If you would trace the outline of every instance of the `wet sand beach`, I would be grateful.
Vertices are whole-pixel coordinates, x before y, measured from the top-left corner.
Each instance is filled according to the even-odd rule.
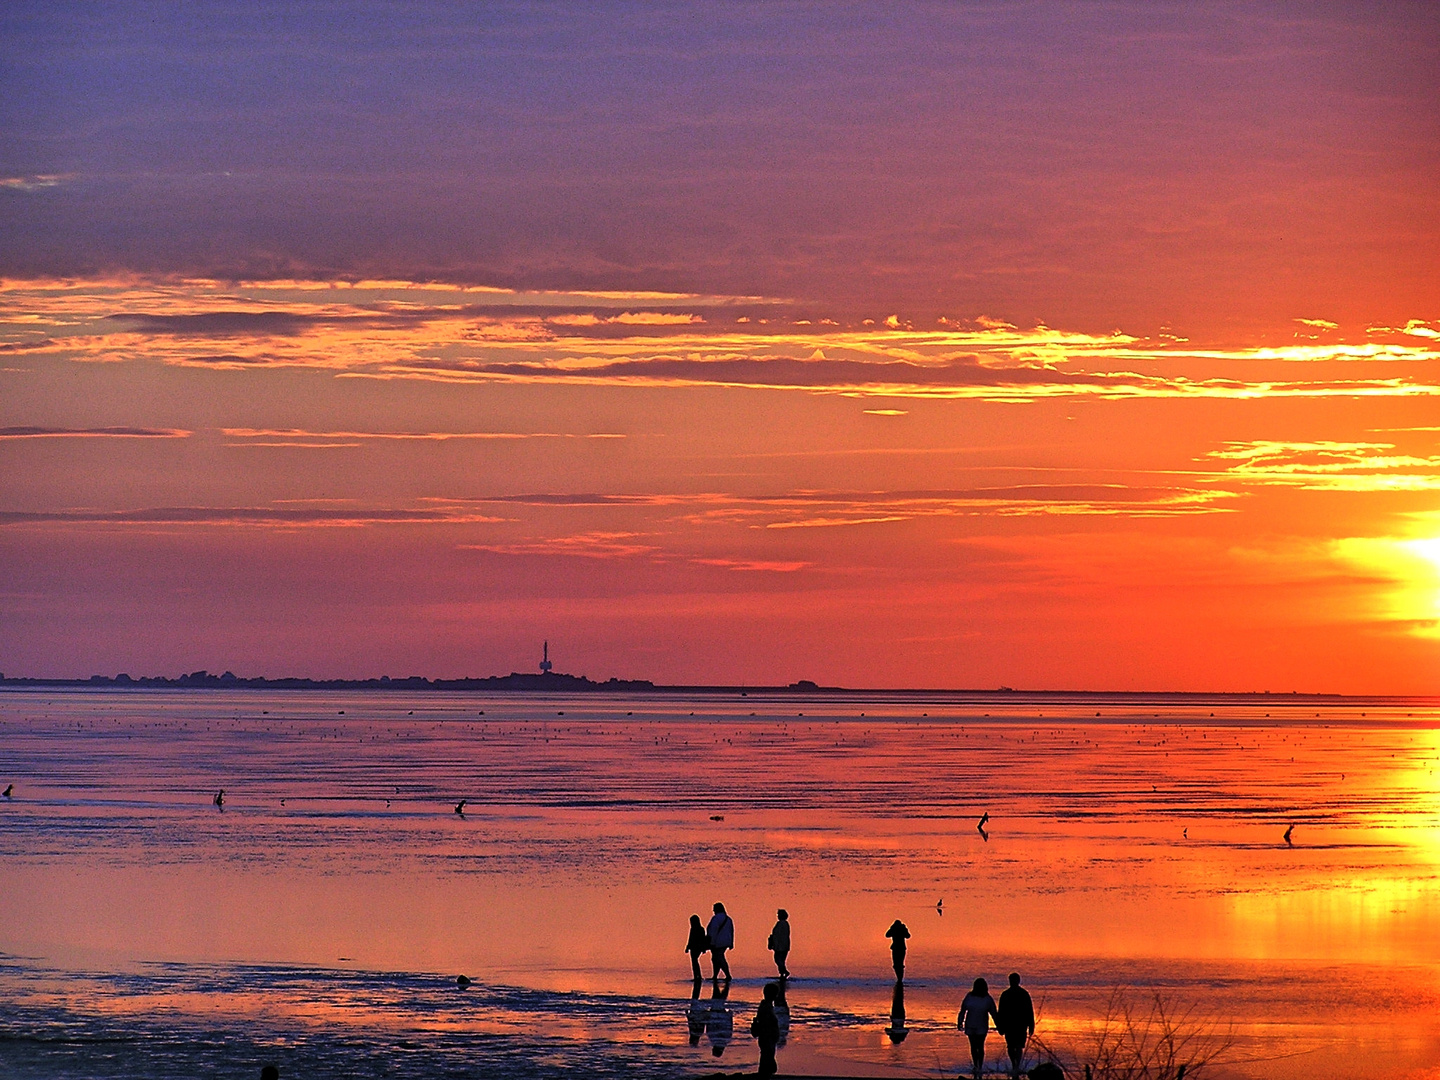
[[[794,934],[782,1074],[908,1076],[969,1068],[954,1013],[977,975],[998,993],[1009,970],[1022,971],[1049,1043],[1081,1048],[1113,990],[1186,1008],[1231,1044],[1217,1077],[1431,1076],[1440,1063],[1439,714],[1433,702],[913,695],[658,696],[9,691],[0,694],[0,779],[16,791],[0,808],[0,856],[7,871],[0,918],[0,1064],[13,1076],[249,1076],[273,1058],[287,1075],[556,1075],[582,1063],[595,1074],[678,1076],[753,1070],[757,1052],[748,1027],[773,964],[764,944],[778,906],[788,909]],[[728,995],[690,986],[685,921],[722,900],[738,926]],[[884,929],[897,917],[910,927],[903,1042],[889,1038],[893,984]],[[991,1065],[998,1068],[1004,1040],[990,1036]]]

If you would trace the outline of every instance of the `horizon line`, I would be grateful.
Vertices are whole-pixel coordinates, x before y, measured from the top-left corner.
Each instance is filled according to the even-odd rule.
[[[228,670],[219,675],[201,669],[176,676],[131,676],[127,673],[70,678],[0,675],[0,688],[146,689],[319,690],[427,690],[454,692],[486,690],[532,692],[539,690],[594,692],[671,694],[688,692],[749,694],[756,693],[882,694],[1041,697],[1164,697],[1194,699],[1239,698],[1279,701],[1316,700],[1440,700],[1440,694],[1344,693],[1325,691],[1276,690],[1032,689],[1009,687],[931,687],[822,685],[805,678],[786,684],[712,683],[656,683],[652,680],[611,677],[603,681],[561,672],[513,672],[502,675],[446,677],[389,676],[318,678],[307,676],[238,676]]]

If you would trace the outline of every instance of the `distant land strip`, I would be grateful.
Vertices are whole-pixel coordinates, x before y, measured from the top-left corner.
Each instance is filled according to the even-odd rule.
[[[682,688],[658,687],[650,680],[623,680],[615,678],[599,682],[580,676],[549,672],[540,674],[516,673],[500,676],[435,679],[418,676],[400,678],[334,679],[240,677],[229,671],[216,675],[204,669],[173,678],[162,676],[133,677],[124,673],[113,676],[94,675],[86,679],[73,680],[6,677],[0,673],[0,686],[139,688],[371,690],[514,690],[635,692]],[[788,687],[776,687],[764,689],[821,689],[813,683],[803,681]]]
[[[1235,692],[1173,691],[1019,690],[1004,686],[991,689],[893,688],[851,688],[819,685],[805,678],[786,685],[658,684],[650,680],[612,678],[602,681],[557,672],[527,673],[446,679],[412,676],[399,678],[335,679],[240,677],[229,671],[216,675],[204,669],[178,676],[95,675],[84,679],[56,679],[0,675],[0,689],[222,689],[349,691],[494,691],[585,693],[723,694],[741,696],[772,694],[809,694],[867,697],[887,694],[980,701],[999,700],[1015,704],[1030,702],[1049,704],[1123,702],[1136,707],[1147,702],[1198,705],[1208,702],[1230,705],[1250,703],[1287,707],[1311,705],[1398,707],[1406,705],[1428,708],[1440,707],[1440,695],[1351,695],[1330,693],[1257,691]]]

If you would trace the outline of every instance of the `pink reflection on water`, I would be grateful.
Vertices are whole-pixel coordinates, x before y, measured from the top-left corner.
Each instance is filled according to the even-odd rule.
[[[1431,1013],[1440,963],[1436,712],[1430,702],[1291,704],[1164,701],[754,697],[509,699],[436,694],[10,693],[0,694],[1,764],[20,796],[4,807],[0,843],[9,873],[3,950],[78,968],[154,961],[332,965],[372,971],[464,972],[480,981],[559,991],[687,998],[684,921],[721,898],[737,920],[736,1003],[753,1002],[772,965],[763,945],[777,906],[791,911],[799,1007],[881,1017],[874,1031],[822,1024],[794,1044],[793,1059],[916,1068],[946,1044],[962,989],[978,973],[999,987],[1012,964],[1046,997],[1053,1031],[1079,1032],[1110,985],[1158,980],[1176,997],[1234,1009],[1240,1044],[1301,1055],[1308,1076],[1358,1074],[1333,1055],[1343,1036],[1326,1018],[1347,982],[1378,992],[1396,979],[1411,989],[1386,1014],[1413,1067],[1440,1061]],[[390,1023],[345,1000],[231,990],[219,996],[192,989],[163,1000],[163,1008],[326,1022],[337,1011],[359,1025]],[[888,1011],[886,927],[897,916],[910,924],[911,1038],[899,1045],[875,1037]],[[507,1027],[516,1015],[513,1005],[426,1023]],[[677,1029],[660,1019],[626,1036],[663,1045]],[[1232,1064],[1234,1075],[1283,1075],[1282,1065]],[[124,1010],[124,996],[95,992],[94,1008]]]

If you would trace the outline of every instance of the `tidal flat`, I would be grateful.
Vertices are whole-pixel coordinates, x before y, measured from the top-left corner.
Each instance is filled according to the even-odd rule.
[[[749,1022],[774,963],[764,945],[778,907],[787,908],[794,933],[782,1073],[954,1076],[969,1059],[954,1016],[974,977],[998,992],[1015,969],[1035,997],[1044,1042],[1081,1061],[1116,990],[1143,1007],[1157,996],[1224,1053],[1206,1072],[1217,1077],[1433,1077],[1440,1068],[1440,706],[1432,699],[905,693],[519,694],[8,689],[0,691],[0,781],[15,788],[1,804],[0,1065],[10,1076],[253,1076],[270,1060],[287,1076],[558,1075],[582,1063],[595,1074],[689,1076],[755,1068]],[[687,920],[719,900],[735,918],[734,983],[693,987],[684,948]],[[912,930],[899,1041],[886,927],[898,917]],[[989,1065],[999,1068],[1004,1042],[992,1035]]]

